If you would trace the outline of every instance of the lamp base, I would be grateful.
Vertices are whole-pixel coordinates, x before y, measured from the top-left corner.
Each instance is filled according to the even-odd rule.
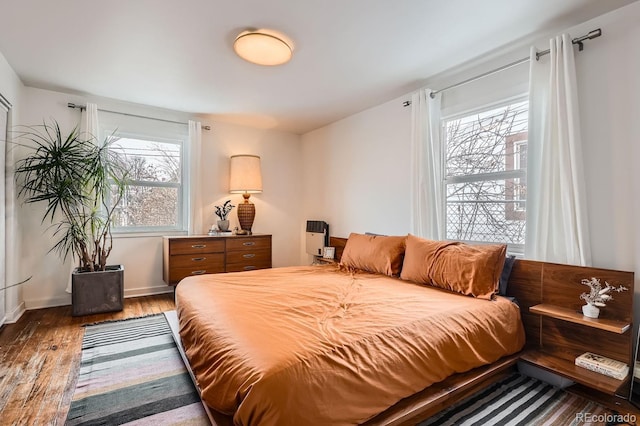
[[[255,217],[255,205],[249,201],[250,194],[243,194],[244,202],[239,204],[237,208],[237,213],[240,226],[242,230],[246,231],[250,234],[252,233],[251,230]]]

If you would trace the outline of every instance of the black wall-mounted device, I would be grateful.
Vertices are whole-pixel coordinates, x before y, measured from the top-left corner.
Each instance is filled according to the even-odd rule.
[[[306,252],[311,255],[318,256],[322,256],[324,247],[329,245],[329,225],[323,221],[307,221],[306,230]]]

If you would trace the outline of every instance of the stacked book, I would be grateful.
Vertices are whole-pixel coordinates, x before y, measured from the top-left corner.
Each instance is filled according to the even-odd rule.
[[[233,231],[224,231],[214,230],[210,230],[208,233],[209,236],[233,236]]]
[[[589,352],[586,352],[575,359],[575,365],[588,369],[592,371],[612,377],[621,380],[625,379],[628,375],[629,369],[628,365],[622,362]]]

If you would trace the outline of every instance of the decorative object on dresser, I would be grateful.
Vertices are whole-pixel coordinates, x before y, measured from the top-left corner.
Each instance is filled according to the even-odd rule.
[[[217,222],[218,230],[224,232],[229,231],[229,221],[227,217],[230,212],[235,206],[231,204],[231,200],[226,200],[222,206],[214,206],[215,210],[215,214],[219,219]]]
[[[174,286],[185,277],[197,275],[230,272],[236,272],[260,269],[271,268],[272,256],[272,235],[262,234],[241,236],[163,236],[163,280],[169,285]]]
[[[621,285],[618,287],[611,286],[606,280],[604,289],[601,284],[600,279],[593,277],[590,279],[582,279],[581,284],[586,285],[590,287],[590,293],[581,293],[580,298],[587,303],[581,307],[584,315],[590,318],[598,318],[600,312],[600,308],[606,306],[606,302],[613,300],[613,296],[608,293],[613,292],[620,292],[625,291],[628,289]]]
[[[242,230],[250,235],[255,217],[255,205],[249,201],[250,195],[256,193],[262,193],[263,188],[262,183],[260,157],[253,155],[235,155],[230,158],[230,181],[229,192],[233,194],[242,194],[244,199],[244,203],[239,203],[237,212],[240,226]]]
[[[52,247],[65,261],[68,256],[78,260],[78,267],[72,272],[72,315],[76,316],[123,310],[124,293],[124,267],[120,265],[107,266],[107,259],[111,252],[113,241],[111,231],[113,222],[119,213],[116,208],[127,189],[129,171],[126,159],[110,147],[118,139],[108,135],[104,141],[99,141],[92,135],[80,133],[76,127],[68,134],[64,136],[56,120],[37,126],[24,126],[18,137],[27,142],[20,144],[28,150],[28,154],[18,162],[15,172],[20,196],[28,203],[46,202],[47,207],[43,209],[42,222],[49,221],[54,229],[54,235],[57,240]]]

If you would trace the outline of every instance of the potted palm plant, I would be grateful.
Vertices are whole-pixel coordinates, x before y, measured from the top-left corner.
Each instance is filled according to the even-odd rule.
[[[29,153],[16,164],[16,177],[20,195],[26,203],[45,203],[42,221],[51,223],[55,240],[52,250],[58,252],[65,261],[69,255],[78,260],[78,265],[72,273],[72,312],[73,316],[122,310],[124,291],[124,269],[122,265],[107,265],[107,259],[111,253],[113,240],[111,231],[115,209],[127,189],[128,170],[124,159],[109,147],[117,139],[111,136],[100,142],[90,135],[82,135],[76,127],[68,135],[63,135],[57,122],[53,121],[39,126],[28,126],[18,133],[19,139],[29,143],[20,143]]]

